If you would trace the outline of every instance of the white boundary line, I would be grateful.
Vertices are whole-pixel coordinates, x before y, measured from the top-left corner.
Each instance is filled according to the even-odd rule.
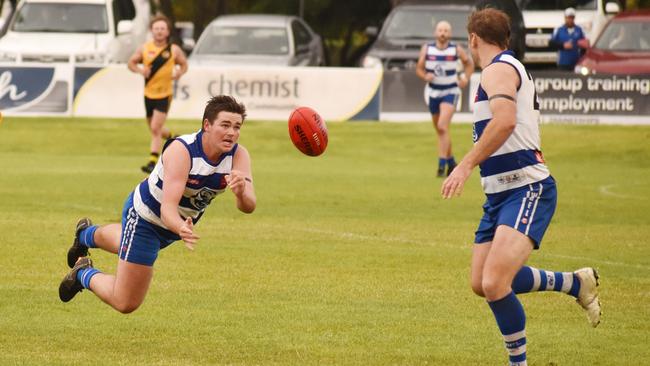
[[[609,196],[617,198],[626,199],[641,200],[645,200],[649,199],[647,197],[637,196],[632,196],[616,193],[611,191],[611,188],[618,186],[620,186],[620,184],[607,184],[609,185],[605,185],[599,186],[598,191],[602,194],[606,196]]]
[[[340,232],[328,230],[305,228],[296,228],[299,230],[310,233],[323,234],[350,240],[372,240],[391,243],[402,243],[423,245],[439,247],[451,248],[469,252],[471,247],[467,246],[461,246],[437,243],[438,242],[426,242],[395,237],[377,236],[373,236],[349,232]],[[638,269],[650,270],[650,265],[646,265],[635,263],[628,263],[581,256],[576,256],[538,252],[542,257],[552,257],[584,262],[586,264],[596,264],[635,268]]]

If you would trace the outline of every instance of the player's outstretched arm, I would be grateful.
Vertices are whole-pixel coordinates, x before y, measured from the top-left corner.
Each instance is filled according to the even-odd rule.
[[[251,160],[247,149],[240,145],[239,145],[233,159],[233,168],[230,175],[226,177],[229,187],[235,196],[237,201],[237,206],[239,210],[245,213],[252,213],[256,207],[256,198],[252,178]]]
[[[443,183],[441,190],[443,198],[448,199],[461,194],[465,183],[475,166],[485,160],[501,147],[516,127],[516,94],[519,83],[519,76],[512,66],[499,62],[491,65],[484,70],[481,77],[481,84],[489,99],[489,107],[493,117],[488,124],[480,138]]]
[[[161,207],[161,218],[166,227],[171,231],[179,235],[184,242],[188,249],[193,250],[199,238],[193,231],[193,226],[191,218],[187,218],[183,219],[178,212],[178,206],[186,185],[191,163],[189,153],[180,141],[173,141],[164,152],[162,158],[164,163],[163,192],[163,197]]]

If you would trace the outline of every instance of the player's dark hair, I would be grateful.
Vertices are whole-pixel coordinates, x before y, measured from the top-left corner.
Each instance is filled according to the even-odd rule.
[[[491,8],[486,8],[481,10],[475,11],[469,16],[467,27],[468,34],[474,33],[487,43],[495,45],[503,49],[507,49],[509,45],[510,31],[510,20],[507,14],[497,9]]]
[[[225,111],[241,115],[243,121],[246,117],[246,109],[244,105],[240,103],[234,98],[230,96],[226,95],[219,95],[210,99],[207,103],[203,116],[202,123],[207,119],[211,125],[215,121],[218,116],[219,112]]]

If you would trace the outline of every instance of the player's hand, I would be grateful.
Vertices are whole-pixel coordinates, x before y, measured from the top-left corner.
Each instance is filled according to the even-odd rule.
[[[454,197],[454,196],[458,197],[461,195],[464,185],[466,181],[469,177],[471,173],[472,169],[468,168],[462,162],[456,166],[449,176],[445,180],[441,188],[441,194],[444,199],[449,199]]]
[[[144,65],[141,69],[141,73],[144,77],[145,78],[149,78],[149,77],[151,73],[151,69],[149,67],[145,66]]]
[[[180,226],[179,235],[184,242],[186,247],[190,250],[194,250],[194,246],[195,246],[199,238],[193,231],[193,222],[191,217],[187,217],[187,218],[181,227]]]
[[[172,80],[178,80],[180,78],[180,74],[175,68],[172,72]]]
[[[564,49],[572,49],[573,47],[573,43],[572,41],[568,41],[563,44]]]
[[[429,82],[433,82],[434,78],[435,80],[435,75],[432,73],[429,72],[425,74],[425,81]]]
[[[232,170],[230,174],[225,176],[226,181],[228,186],[231,190],[236,196],[240,197],[244,194],[247,180],[250,181],[250,178],[248,178],[241,172],[237,170]]]

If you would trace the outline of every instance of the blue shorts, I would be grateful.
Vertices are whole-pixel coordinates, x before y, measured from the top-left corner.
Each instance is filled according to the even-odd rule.
[[[434,98],[428,97],[428,105],[431,115],[440,114],[440,103],[448,103],[455,107],[458,99],[458,94],[449,94],[438,98]]]
[[[148,222],[137,213],[133,205],[133,193],[131,193],[125,202],[122,214],[122,230],[121,241],[118,254],[120,259],[133,263],[150,266],[152,266],[157,258],[159,250],[163,249],[179,239],[178,235],[158,226]]]
[[[557,192],[555,182],[551,176],[544,180],[500,194],[490,195],[483,206],[484,214],[475,235],[475,243],[479,244],[493,241],[496,229],[500,225],[506,225],[515,229],[526,235],[533,241],[535,249],[539,249],[541,241],[555,211],[557,200]]]

